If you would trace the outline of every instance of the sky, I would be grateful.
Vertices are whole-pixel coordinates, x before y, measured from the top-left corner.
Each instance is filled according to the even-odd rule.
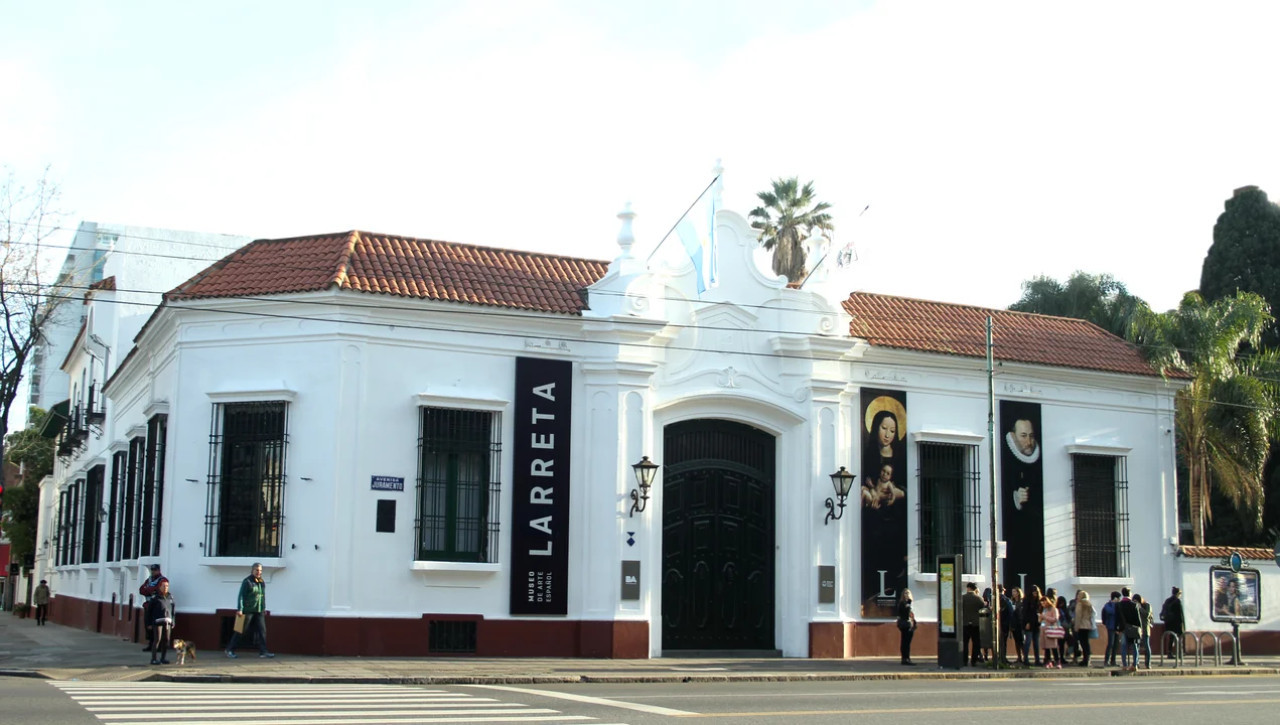
[[[86,221],[275,237],[355,229],[610,260],[617,255],[618,211],[632,203],[638,250],[654,247],[723,164],[725,206],[746,215],[773,178],[797,176],[833,207],[836,245],[854,244],[850,289],[999,308],[1017,301],[1023,281],[1043,274],[1063,280],[1076,270],[1111,274],[1158,310],[1172,308],[1197,282],[1216,218],[1235,188],[1251,184],[1280,196],[1279,2],[844,2],[805,0],[418,2],[97,2],[0,0],[0,163],[31,179],[49,165],[70,224]]]

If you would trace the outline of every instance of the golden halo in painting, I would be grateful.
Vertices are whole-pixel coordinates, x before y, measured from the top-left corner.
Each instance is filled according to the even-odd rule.
[[[895,398],[888,396],[879,396],[871,401],[866,410],[865,417],[865,426],[867,433],[872,433],[871,429],[875,416],[884,409],[893,413],[898,423],[898,440],[904,439],[906,431],[906,412],[902,403]]]

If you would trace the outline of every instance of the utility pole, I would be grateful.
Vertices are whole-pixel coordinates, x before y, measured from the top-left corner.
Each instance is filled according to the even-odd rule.
[[[986,322],[986,347],[988,387],[988,432],[989,442],[990,500],[989,504],[991,576],[992,582],[992,651],[993,669],[998,669],[1002,658],[1003,641],[1000,635],[1000,597],[998,567],[998,542],[997,535],[998,527],[997,512],[996,453],[994,377],[993,334],[994,324],[992,316],[988,316]]]

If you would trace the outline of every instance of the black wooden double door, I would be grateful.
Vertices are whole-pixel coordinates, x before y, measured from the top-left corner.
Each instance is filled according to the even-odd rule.
[[[775,437],[748,425],[722,420],[693,420],[669,425],[664,430],[663,517],[662,645],[664,650],[774,650]]]

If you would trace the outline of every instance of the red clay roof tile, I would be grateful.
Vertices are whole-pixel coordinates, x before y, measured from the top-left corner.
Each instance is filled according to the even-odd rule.
[[[210,266],[166,295],[169,300],[265,295],[337,289],[565,314],[580,314],[586,308],[580,292],[605,275],[607,262],[405,237],[352,231],[340,233],[254,241]],[[849,332],[875,346],[972,357],[985,357],[985,319],[989,315],[995,318],[995,357],[1002,360],[1148,376],[1158,376],[1133,346],[1086,321],[857,292],[842,303],[853,318]]]
[[[998,360],[1150,376],[1160,375],[1143,358],[1135,346],[1083,320],[951,304],[861,292],[854,292],[842,305],[853,318],[849,329],[852,335],[865,339],[874,347],[885,347],[970,357],[985,357],[985,323],[988,316],[993,318],[994,357]]]
[[[1178,553],[1181,557],[1208,559],[1227,559],[1232,552],[1239,552],[1244,560],[1251,561],[1272,561],[1275,557],[1274,550],[1260,547],[1203,546],[1189,546],[1178,546]]]
[[[346,290],[567,314],[580,314],[585,306],[579,291],[601,278],[607,270],[607,262],[353,231],[344,233],[271,240],[257,240],[232,253],[168,293],[170,300],[262,295],[323,290],[335,287]]]

